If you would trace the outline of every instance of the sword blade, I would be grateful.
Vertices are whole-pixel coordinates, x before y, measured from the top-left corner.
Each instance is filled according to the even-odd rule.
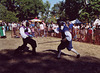
[[[44,44],[49,43],[60,42],[62,40],[57,40],[59,41],[50,41],[39,43],[37,44]]]

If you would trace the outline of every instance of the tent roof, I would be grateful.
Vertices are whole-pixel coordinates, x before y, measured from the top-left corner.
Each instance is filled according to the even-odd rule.
[[[83,22],[81,22],[77,19],[74,20],[70,22],[74,24],[79,24]]]
[[[38,19],[33,19],[29,21],[33,22],[42,22],[42,20]]]
[[[99,26],[100,24],[100,20],[98,19],[96,19],[93,24],[96,25],[98,23]]]

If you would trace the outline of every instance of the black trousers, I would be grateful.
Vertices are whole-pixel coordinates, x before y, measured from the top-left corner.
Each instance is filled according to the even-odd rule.
[[[73,47],[72,45],[72,41],[66,41],[68,40],[64,41],[61,41],[61,42],[58,47],[57,49],[59,50],[57,51],[65,49],[66,47],[69,52]]]
[[[23,37],[23,43],[21,47],[23,49],[24,51],[24,48],[28,45],[26,44],[30,44],[32,47],[32,53],[36,53],[36,48],[37,46],[36,41],[29,37],[28,37],[24,39]]]

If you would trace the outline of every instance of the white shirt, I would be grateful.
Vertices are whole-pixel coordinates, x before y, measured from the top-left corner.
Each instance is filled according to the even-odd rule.
[[[28,27],[28,32],[31,33],[31,29],[29,28]]]
[[[24,27],[21,27],[20,29],[20,33],[22,37],[23,39],[24,37],[24,39],[28,37],[29,36],[25,34],[25,30]]]
[[[17,24],[15,22],[13,25],[12,23],[12,28],[17,27]]]
[[[55,24],[52,24],[52,29],[55,30],[53,29],[57,28]]]
[[[66,38],[69,42],[70,41],[72,40],[72,36],[70,32],[68,31],[65,32]]]
[[[87,29],[90,27],[88,26],[84,27]]]
[[[72,40],[72,36],[70,32],[69,31],[65,31],[66,38],[69,42],[70,41]],[[55,33],[59,33],[59,32],[56,28],[54,31]]]
[[[44,30],[44,25],[42,24],[40,24],[40,30]]]

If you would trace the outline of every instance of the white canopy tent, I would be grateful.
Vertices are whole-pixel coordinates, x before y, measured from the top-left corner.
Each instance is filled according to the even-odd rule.
[[[78,19],[76,19],[70,22],[73,24],[80,24],[81,23]]]
[[[98,19],[96,19],[93,24],[96,25],[96,24],[100,25],[100,20]]]
[[[33,19],[29,21],[33,22],[42,22],[42,20],[38,19]]]

